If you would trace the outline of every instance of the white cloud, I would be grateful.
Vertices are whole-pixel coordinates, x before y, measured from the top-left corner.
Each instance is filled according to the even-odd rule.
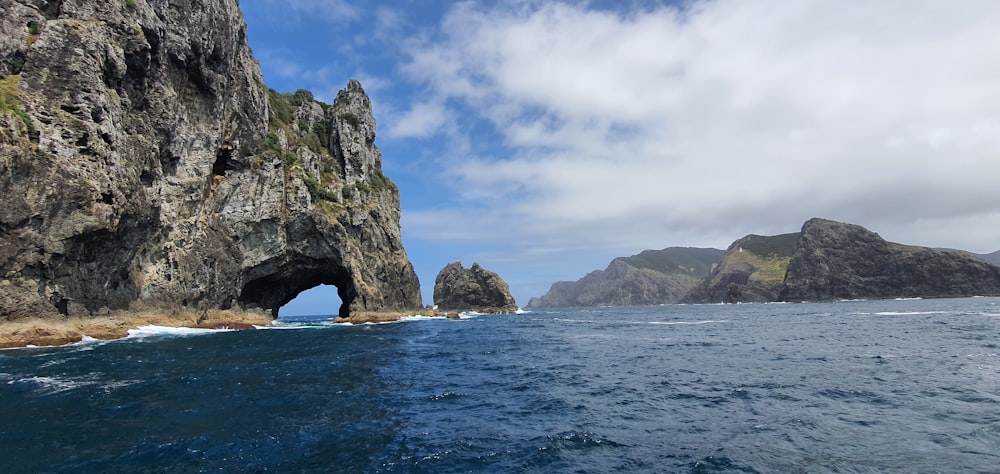
[[[364,12],[361,8],[344,0],[267,0],[272,4],[277,3],[282,9],[286,9],[299,15],[304,15],[316,18],[321,18],[327,21],[338,22],[342,22],[354,20],[360,17]]]
[[[640,248],[703,244],[703,239],[728,234],[728,242],[747,233],[788,232],[813,215],[848,220],[911,244],[960,245],[982,252],[1000,249],[1000,114],[1000,41],[1000,2],[971,0],[960,2],[885,0],[881,2],[717,0],[692,3],[687,9],[661,8],[621,14],[586,9],[583,4],[543,3],[486,9],[470,2],[457,5],[441,24],[444,39],[416,44],[403,71],[442,103],[455,103],[476,111],[503,136],[512,156],[497,158],[460,157],[449,169],[460,192],[475,205],[446,211],[410,211],[408,234],[427,237],[491,238],[491,221],[517,228],[523,246],[546,246],[557,241]],[[398,136],[420,137],[439,129],[447,110],[419,103],[393,129]],[[936,226],[967,225],[945,234]]]
[[[425,138],[439,132],[448,120],[448,114],[443,104],[432,102],[422,102],[414,104],[408,111],[402,113],[400,117],[395,119],[388,130],[387,135],[392,138]]]

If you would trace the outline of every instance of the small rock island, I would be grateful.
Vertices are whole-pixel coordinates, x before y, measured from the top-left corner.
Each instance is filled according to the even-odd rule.
[[[478,263],[474,263],[470,269],[465,269],[461,262],[454,262],[445,266],[438,274],[435,281],[433,296],[434,301],[440,311],[473,311],[481,313],[498,314],[517,312],[518,308],[506,282],[494,272],[482,268]]]

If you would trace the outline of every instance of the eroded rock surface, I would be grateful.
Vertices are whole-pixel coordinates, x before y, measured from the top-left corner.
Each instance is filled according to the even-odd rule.
[[[400,241],[398,189],[382,174],[370,101],[359,83],[352,80],[331,105],[317,103],[310,94],[278,94],[263,85],[259,67],[247,45],[245,27],[237,2],[230,0],[145,0],[105,2],[74,0],[1,0],[0,5],[0,93],[0,189],[5,190],[0,207],[0,318],[10,320],[31,317],[91,317],[117,311],[204,312],[219,310],[261,310],[271,314],[302,291],[320,284],[336,284],[342,301],[341,316],[421,308],[419,283]]]
[[[433,295],[434,301],[440,311],[474,311],[484,313],[511,313],[519,310],[510,292],[508,284],[495,273],[481,267],[478,263],[474,263],[470,269],[465,269],[460,262],[454,262],[445,266],[436,277]]]

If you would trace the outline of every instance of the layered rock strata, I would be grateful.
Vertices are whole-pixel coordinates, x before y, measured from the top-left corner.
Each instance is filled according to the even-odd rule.
[[[445,266],[438,274],[435,281],[433,296],[435,304],[440,311],[473,311],[483,313],[512,313],[519,310],[510,292],[508,284],[497,274],[481,267],[478,263],[474,263],[471,268],[465,269],[460,262],[455,262]]]
[[[419,283],[400,241],[398,189],[382,174],[370,101],[359,83],[352,80],[331,105],[319,103],[308,94],[283,95],[267,90],[247,43],[245,25],[237,3],[230,0],[140,0],[121,2],[66,0],[4,0],[0,2],[0,187],[5,191],[0,212],[0,316],[2,320],[93,318],[122,312],[172,314],[181,322],[193,313],[204,320],[215,314],[263,313],[271,316],[300,292],[320,284],[334,284],[343,302],[338,314],[349,319],[421,308]]]

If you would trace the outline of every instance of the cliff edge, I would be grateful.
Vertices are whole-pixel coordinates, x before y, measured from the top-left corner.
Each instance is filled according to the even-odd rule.
[[[118,2],[2,0],[0,8],[0,185],[5,190],[0,207],[0,321],[75,319],[146,312],[203,322],[225,312],[270,315],[300,292],[320,284],[335,284],[343,303],[338,314],[347,318],[421,308],[419,283],[400,240],[398,189],[382,173],[370,101],[359,83],[352,80],[331,105],[317,102],[305,91],[283,95],[267,89],[246,41],[246,27],[237,3],[230,0],[141,0]]]
[[[784,301],[817,301],[847,299],[878,299],[916,297],[1000,296],[1000,268],[963,252],[938,250],[925,247],[904,245],[886,241],[877,234],[860,226],[821,219],[811,219],[804,224],[797,247],[788,265],[783,287],[777,299]]]
[[[719,266],[681,301],[688,303],[732,303],[790,301],[826,301],[852,299],[888,299],[892,298],[990,296],[1000,295],[1000,268],[966,252],[938,250],[925,247],[905,245],[886,241],[877,234],[857,225],[815,218],[804,223],[800,232],[775,236],[750,235],[736,241],[728,249]]]

